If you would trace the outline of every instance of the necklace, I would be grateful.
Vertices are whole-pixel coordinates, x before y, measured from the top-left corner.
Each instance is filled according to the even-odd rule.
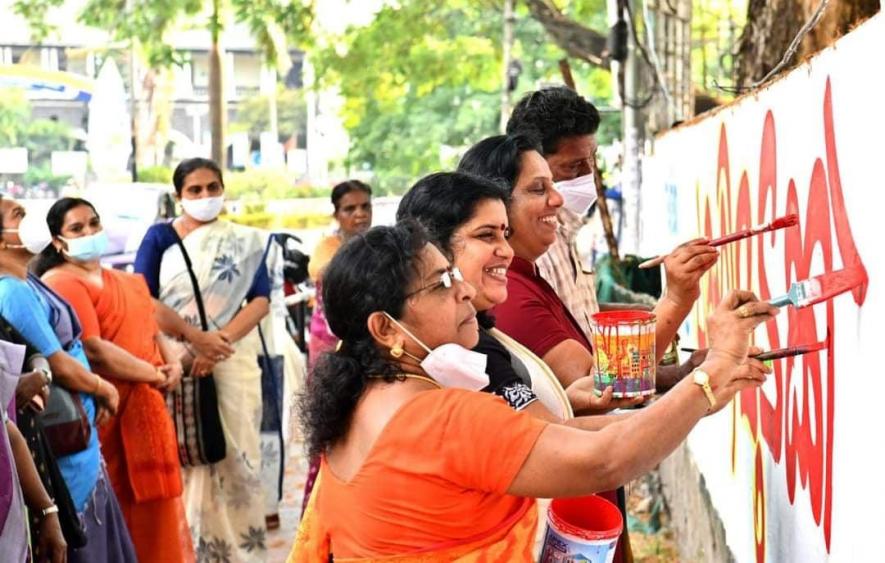
[[[428,377],[419,375],[403,373],[395,374],[395,377],[400,377],[424,381],[433,385],[440,389],[443,389],[443,386],[436,381]],[[370,379],[383,379],[383,376],[369,376]]]

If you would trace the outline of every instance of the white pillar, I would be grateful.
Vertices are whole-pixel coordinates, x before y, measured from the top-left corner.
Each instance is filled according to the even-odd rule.
[[[643,110],[635,106],[643,100],[639,100],[641,80],[639,72],[639,53],[630,33],[628,41],[628,56],[625,62],[624,97],[625,101],[623,126],[624,136],[624,149],[623,167],[621,175],[621,187],[623,200],[624,226],[619,246],[621,258],[627,254],[635,254],[638,250],[638,243],[640,236],[640,216],[641,154],[643,138]],[[634,6],[632,13],[636,13],[636,0],[626,0]],[[629,20],[627,25],[634,25]]]

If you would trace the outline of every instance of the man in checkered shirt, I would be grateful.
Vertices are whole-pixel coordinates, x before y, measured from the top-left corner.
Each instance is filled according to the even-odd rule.
[[[507,124],[507,134],[520,133],[530,135],[539,141],[545,158],[551,170],[554,182],[566,181],[594,173],[597,144],[595,137],[600,121],[599,113],[593,105],[571,89],[564,87],[551,87],[529,93],[518,102]],[[536,263],[540,274],[551,286],[577,322],[589,341],[593,342],[591,323],[591,316],[601,309],[596,299],[595,280],[592,271],[585,267],[576,249],[575,240],[585,218],[563,206],[558,211],[559,224],[556,241]],[[660,391],[668,389],[702,362],[704,354],[695,353],[683,366],[658,366],[657,382]]]

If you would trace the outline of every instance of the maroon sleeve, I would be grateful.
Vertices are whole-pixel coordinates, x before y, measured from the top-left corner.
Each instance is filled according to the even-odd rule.
[[[510,278],[508,288],[508,300],[494,309],[496,327],[519,342],[541,358],[552,348],[568,339],[574,339],[574,334],[562,325],[562,319],[555,314],[536,288],[531,286],[523,280]]]

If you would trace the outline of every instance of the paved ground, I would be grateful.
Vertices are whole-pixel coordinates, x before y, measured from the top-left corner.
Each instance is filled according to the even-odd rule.
[[[284,481],[284,496],[280,510],[281,527],[277,530],[269,531],[267,540],[269,549],[268,562],[272,563],[285,562],[293,542],[301,510],[302,496],[307,466],[303,451],[302,444],[298,442],[290,446]]]

